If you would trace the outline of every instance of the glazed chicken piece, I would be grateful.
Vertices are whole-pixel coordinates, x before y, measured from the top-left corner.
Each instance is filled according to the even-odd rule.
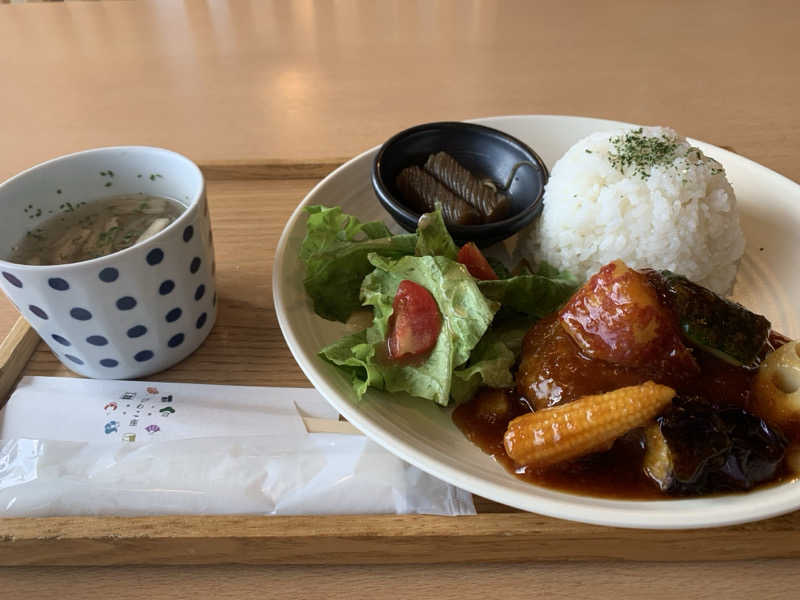
[[[675,315],[662,303],[655,288],[650,283],[646,275],[629,268],[620,259],[601,268],[583,287],[578,290],[559,313],[559,321],[586,356],[623,366],[636,367],[657,363],[667,372],[687,369],[697,372],[698,367],[680,338]]]
[[[649,380],[673,387],[698,374],[698,367],[692,355],[680,339],[674,315],[661,303],[657,293],[644,274],[630,269],[619,260],[604,267],[581,288],[573,296],[557,315],[539,322],[526,334],[517,380],[517,391],[538,410],[574,400],[582,396],[607,392],[626,386],[637,385]]]

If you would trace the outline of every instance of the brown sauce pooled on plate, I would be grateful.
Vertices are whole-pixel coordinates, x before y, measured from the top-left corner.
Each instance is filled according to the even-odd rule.
[[[574,400],[584,395],[604,392],[653,379],[674,388],[679,394],[703,396],[717,406],[753,410],[751,389],[756,372],[732,366],[712,356],[696,352],[701,374],[690,376],[663,375],[652,368],[622,367],[584,356],[554,315],[537,323],[526,336],[525,347],[537,348],[534,365],[524,359],[517,377],[518,385],[528,386],[527,396],[531,397],[530,389],[539,388],[543,397],[548,396],[558,399],[550,404]],[[645,453],[644,437],[641,429],[632,431],[616,441],[608,451],[595,453],[582,458],[543,469],[534,469],[515,465],[505,452],[503,437],[509,422],[514,418],[533,410],[533,404],[515,389],[500,390],[484,388],[468,402],[456,407],[452,417],[454,422],[470,441],[492,456],[510,472],[530,483],[571,493],[621,499],[662,499],[673,497],[662,492],[641,468]],[[795,477],[783,466],[775,478],[765,485],[782,482]],[[782,431],[792,443],[800,442],[800,426]]]
[[[515,417],[530,411],[530,407],[525,399],[516,395],[513,390],[497,390],[484,388],[469,401],[457,407],[453,414],[453,421],[472,443],[479,447],[516,476],[530,483],[572,493],[595,496],[630,499],[655,499],[663,496],[656,486],[639,470],[630,465],[641,465],[644,455],[644,445],[632,436],[626,436],[617,441],[609,452],[593,454],[578,460],[539,470],[516,466],[506,453],[503,444],[503,437],[509,421]],[[504,396],[508,402],[509,412],[493,421],[487,417],[484,404],[496,402],[496,396]]]
[[[735,367],[704,353],[694,353],[700,368],[699,374],[664,371],[657,366],[627,367],[585,357],[560,324],[555,314],[536,323],[525,337],[523,358],[517,377],[518,389],[529,398],[548,397],[550,401],[536,408],[541,408],[578,399],[582,396],[607,392],[621,387],[640,384],[650,379],[673,388],[679,393],[713,398],[717,406],[733,406],[750,410],[751,387],[755,372]]]

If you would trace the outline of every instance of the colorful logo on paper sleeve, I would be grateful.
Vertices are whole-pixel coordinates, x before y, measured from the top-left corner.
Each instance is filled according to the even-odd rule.
[[[105,434],[109,434],[114,433],[118,431],[120,425],[118,421],[112,420],[105,424]]]
[[[159,431],[160,431],[160,427],[158,425],[153,424],[149,425],[144,429],[151,435]]]
[[[171,414],[176,413],[175,409],[170,406],[168,406],[159,410],[159,414],[160,413],[162,417],[167,417]]]
[[[104,406],[104,410],[108,413],[110,413],[117,410],[118,409],[118,405],[117,403],[112,401],[108,403]]]

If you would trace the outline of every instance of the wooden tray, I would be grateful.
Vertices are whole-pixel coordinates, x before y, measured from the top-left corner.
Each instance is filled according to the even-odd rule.
[[[618,529],[567,522],[518,511],[477,497],[477,517],[401,516],[172,516],[135,518],[85,517],[0,519],[0,565],[74,565],[271,563],[278,564],[326,564],[618,559],[644,561],[726,560],[800,556],[800,513],[746,525],[708,530],[660,531]],[[293,359],[280,333],[272,301],[271,283],[274,248],[292,211],[314,184],[338,163],[222,163],[202,166],[206,176],[215,237],[220,315],[207,343],[182,363],[153,377],[158,380],[202,383],[309,387],[309,383]],[[0,406],[21,372],[28,375],[73,376],[23,322],[18,322],[0,347]]]

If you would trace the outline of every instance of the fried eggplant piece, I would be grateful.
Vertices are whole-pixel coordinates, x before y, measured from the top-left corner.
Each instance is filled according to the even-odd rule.
[[[747,490],[774,477],[782,463],[788,442],[784,435],[759,418],[741,409],[718,410],[700,398],[678,397],[673,400],[671,408],[645,430],[646,448],[643,469],[662,491],[676,495],[692,495],[735,490]]]
[[[732,365],[751,369],[757,367],[770,334],[771,324],[766,318],[750,311],[739,304],[725,299],[684,277],[665,270],[660,272],[649,271],[648,277],[659,290],[670,307],[677,315],[682,333],[691,344]]]

